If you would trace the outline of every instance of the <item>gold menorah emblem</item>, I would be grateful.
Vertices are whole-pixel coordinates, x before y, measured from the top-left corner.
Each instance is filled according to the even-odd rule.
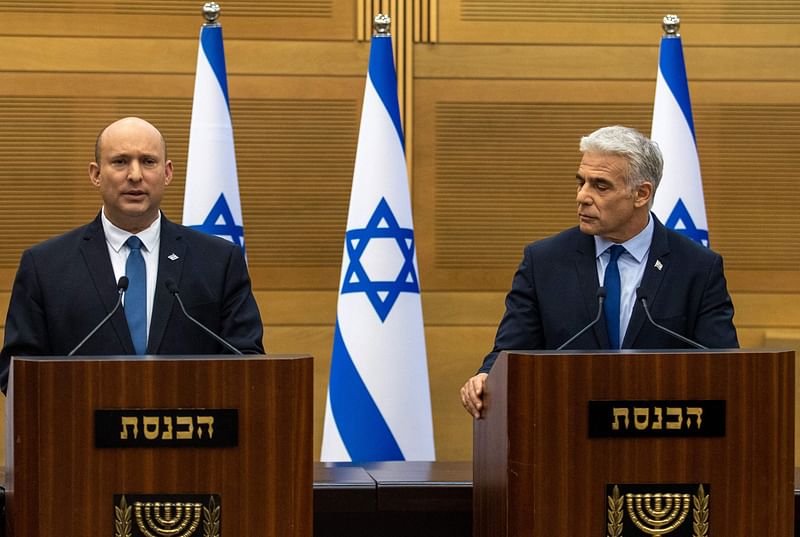
[[[202,503],[142,502],[134,502],[134,509],[135,519],[139,530],[146,537],[190,537],[195,533],[200,524]]]
[[[648,535],[659,536],[670,533],[684,522],[689,512],[691,494],[649,493],[629,493],[625,495],[628,515],[635,526]]]
[[[220,507],[218,495],[205,495],[190,494],[186,495],[128,495],[131,501],[124,495],[115,496],[115,537],[220,537]],[[208,503],[204,504],[202,500],[208,499]]]
[[[706,492],[709,484],[634,485],[608,485],[607,537],[623,537],[623,530],[625,526],[625,537],[648,536],[659,537],[670,534],[670,537],[707,537],[709,529],[709,496]],[[630,525],[625,525],[626,514]],[[688,520],[691,512],[691,522]]]

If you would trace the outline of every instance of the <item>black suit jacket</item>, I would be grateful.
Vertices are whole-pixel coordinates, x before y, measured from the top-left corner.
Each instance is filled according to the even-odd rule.
[[[117,287],[99,214],[93,222],[32,247],[23,253],[13,286],[5,328],[4,346],[0,354],[0,386],[6,390],[11,357],[15,355],[59,356],[68,354],[113,308],[118,298]],[[164,283],[168,278],[174,280],[189,313],[244,353],[263,353],[263,326],[253,294],[245,261],[240,248],[225,240],[198,232],[171,222],[162,215],[157,280],[147,350],[147,354],[210,354],[227,353],[226,349],[186,318]],[[135,354],[124,313],[121,309],[78,351],[79,355],[120,355]]]
[[[480,372],[488,372],[501,350],[529,350],[556,349],[593,320],[598,312],[597,290],[599,286],[597,274],[594,238],[575,227],[552,237],[527,245],[506,300],[506,311],[498,328],[493,351],[486,356]],[[738,341],[733,321],[733,305],[727,289],[720,255],[665,227],[654,217],[654,233],[641,286],[655,322],[710,348],[738,348]],[[658,349],[685,348],[687,345],[649,324],[640,302],[636,302],[621,348],[634,349]],[[605,322],[603,318],[591,329],[569,345],[569,350],[597,350],[610,348]]]

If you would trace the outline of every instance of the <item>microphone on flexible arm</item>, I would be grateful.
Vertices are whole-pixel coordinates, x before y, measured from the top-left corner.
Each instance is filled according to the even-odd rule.
[[[605,288],[601,286],[597,290],[596,295],[598,303],[598,311],[596,317],[587,325],[577,333],[556,349],[557,350],[562,350],[571,343],[587,331],[598,322],[602,315],[604,302],[607,293]]]
[[[645,291],[640,286],[636,292],[637,298],[641,303],[648,319],[651,324],[659,329],[683,342],[688,344],[696,348],[708,350],[708,347],[706,347],[659,324],[654,321],[649,310],[647,303],[647,296]]]
[[[129,283],[129,279],[125,276],[121,276],[117,283],[118,298],[116,303],[109,314],[101,320],[99,324],[96,325],[94,329],[70,351],[67,356],[73,356],[77,350],[83,346],[114,314],[118,310],[121,305],[124,292],[127,290]]]
[[[172,278],[167,278],[164,283],[167,289],[177,300],[184,315],[191,321],[216,340],[224,345],[224,346],[235,354],[239,355],[243,355],[243,353],[217,334],[201,323],[187,312],[180,297],[177,285]]]

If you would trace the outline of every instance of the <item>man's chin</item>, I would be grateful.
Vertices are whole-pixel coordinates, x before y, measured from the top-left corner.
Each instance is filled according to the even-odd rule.
[[[599,231],[598,232],[597,226],[591,224],[591,223],[580,221],[579,226],[580,231],[588,235],[597,235]]]

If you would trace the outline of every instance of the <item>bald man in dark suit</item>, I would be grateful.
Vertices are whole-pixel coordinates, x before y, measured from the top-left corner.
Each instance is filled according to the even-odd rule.
[[[166,155],[166,145],[160,132],[151,124],[138,118],[124,118],[106,127],[97,139],[95,161],[89,165],[89,178],[102,197],[103,207],[93,222],[24,251],[13,287],[6,323],[4,345],[0,355],[0,386],[6,390],[12,356],[34,355],[59,356],[68,354],[113,308],[118,298],[117,282],[125,273],[129,238],[134,234],[143,244],[141,249],[146,267],[146,341],[141,352],[137,352],[123,307],[80,348],[79,355],[184,354],[217,354],[229,351],[185,317],[165,282],[173,281],[190,314],[244,353],[263,353],[263,326],[241,248],[229,242],[171,222],[159,210],[164,191],[172,179],[173,165]]]

